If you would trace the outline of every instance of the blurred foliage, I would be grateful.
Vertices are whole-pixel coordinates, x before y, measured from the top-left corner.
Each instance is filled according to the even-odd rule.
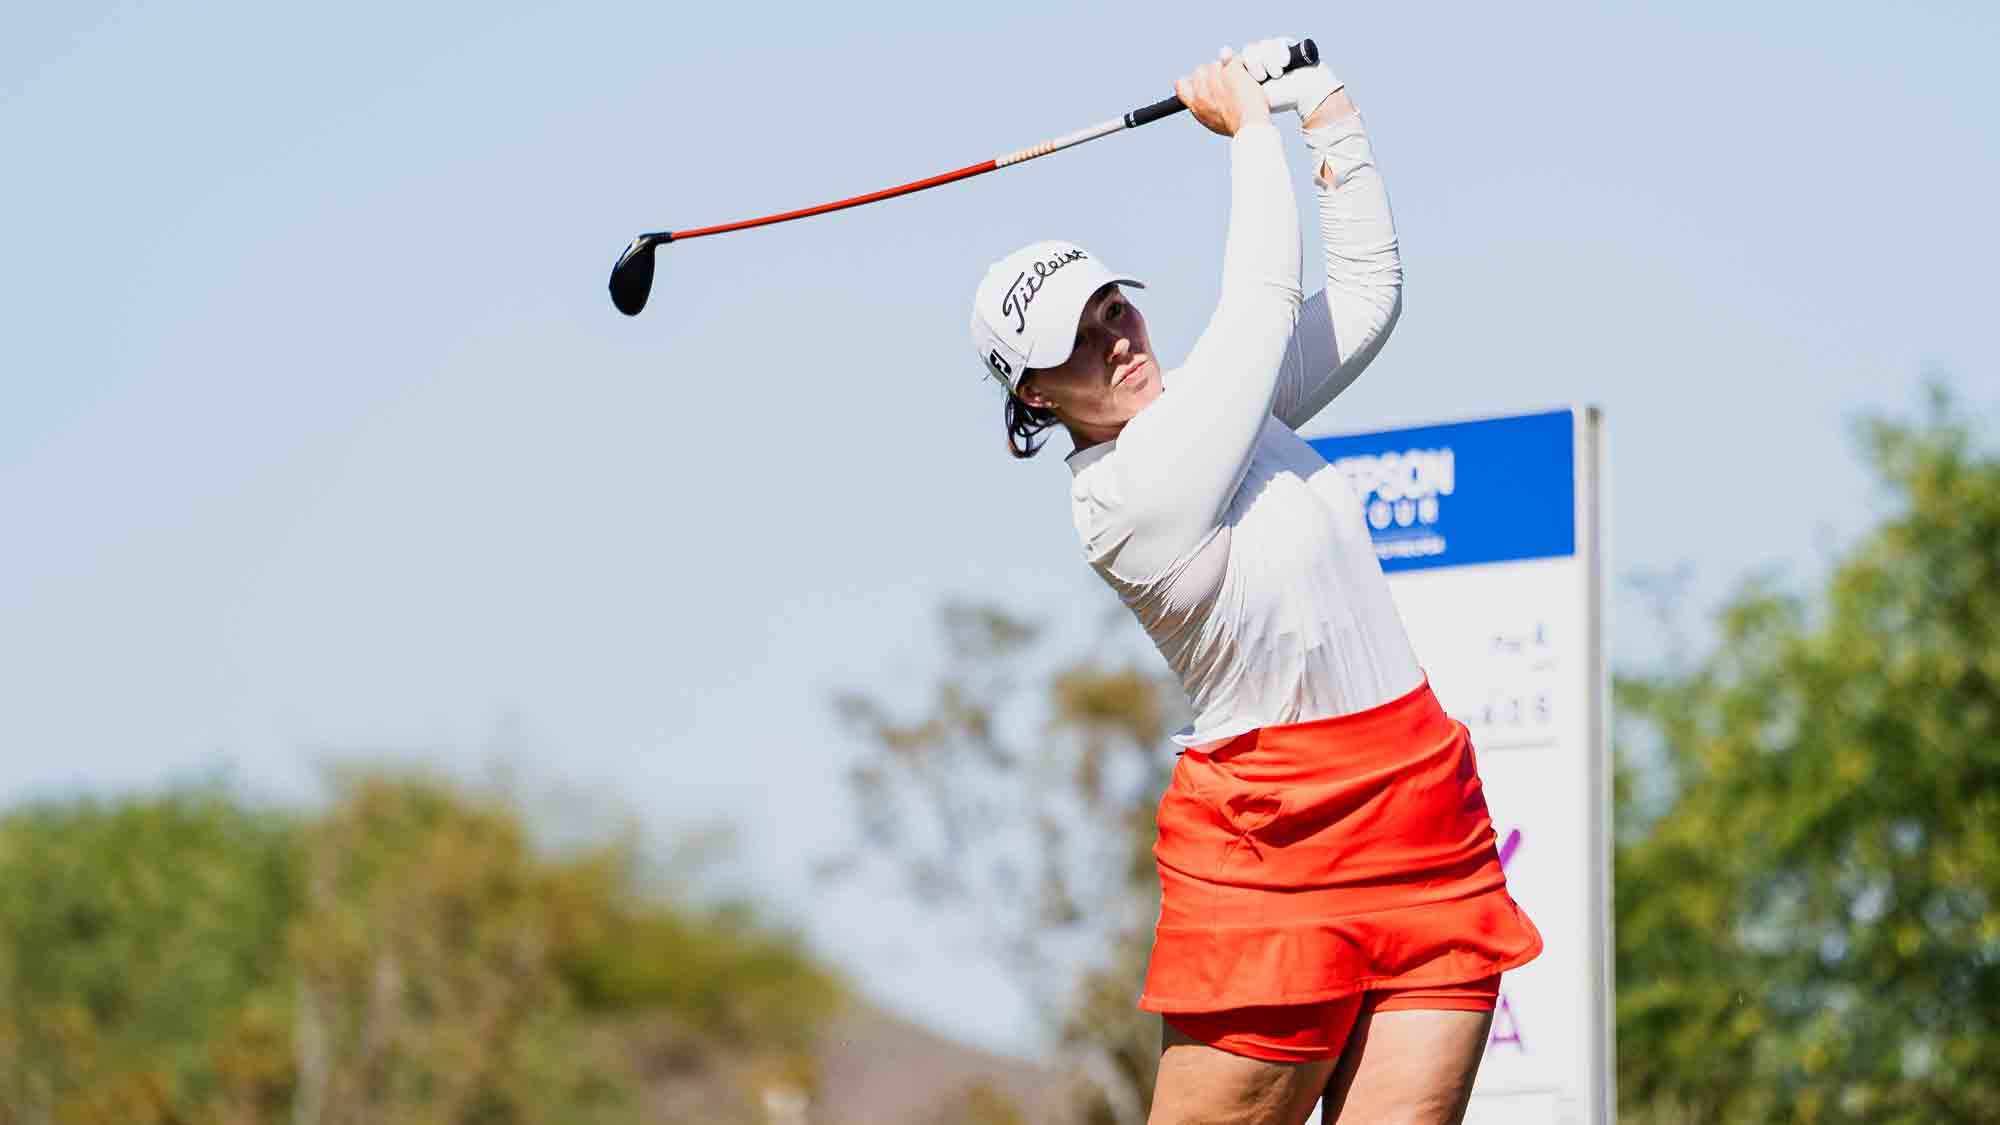
[[[30,806],[0,819],[0,999],[0,1121],[164,1121],[181,1098],[205,1102],[217,1085],[211,1048],[284,979],[287,934],[302,902],[302,855],[297,827],[285,818],[241,808],[218,793],[196,792],[145,801]]]
[[[341,780],[335,801],[315,817],[259,810],[216,790],[31,805],[0,817],[0,823],[0,1125],[292,1122],[296,1125],[658,1121],[648,1090],[669,1055],[688,1069],[708,1055],[737,1071],[810,1076],[810,1034],[839,1004],[840,986],[788,937],[761,929],[743,908],[701,909],[667,904],[641,892],[633,847],[626,841],[553,856],[538,853],[510,806],[422,778],[357,775]],[[757,1091],[735,1091],[748,1107]]]
[[[2000,461],[1940,391],[1921,422],[1865,422],[1862,443],[1891,500],[1888,515],[1836,562],[1823,590],[1808,598],[1754,583],[1723,607],[1714,654],[1677,671],[1620,680],[1621,707],[1655,752],[1651,768],[1665,772],[1671,801],[1621,842],[1617,863],[1618,1046],[1621,1101],[1633,1118],[1665,1121],[2000,1122],[2000,627]]]
[[[942,657],[927,696],[906,714],[880,698],[853,691],[835,698],[836,711],[869,748],[850,774],[870,858],[887,862],[919,901],[964,917],[1059,1034],[1082,1120],[1135,1123],[1146,1119],[1158,1050],[1158,1024],[1132,1007],[1157,908],[1157,879],[1151,859],[1153,815],[1172,764],[1159,748],[1182,717],[1182,695],[1152,651],[1115,653],[1107,647],[1130,630],[1122,606],[1082,622],[1081,635],[1028,621],[991,605],[949,604],[939,618]]]
[[[1014,1100],[989,1082],[979,1081],[971,1084],[940,1105],[932,1119],[933,1125],[1029,1125],[1029,1119]]]

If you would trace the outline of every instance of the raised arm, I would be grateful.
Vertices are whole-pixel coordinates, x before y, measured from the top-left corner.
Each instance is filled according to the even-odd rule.
[[[1351,384],[1380,351],[1401,312],[1402,269],[1389,201],[1362,122],[1344,91],[1335,91],[1305,123],[1304,136],[1314,159],[1326,287],[1305,304],[1288,348],[1273,411],[1288,427],[1301,427]]]
[[[1241,95],[1242,119],[1231,136],[1231,207],[1219,304],[1186,363],[1169,378],[1167,392],[1130,423],[1119,440],[1119,485],[1133,530],[1121,556],[1121,568],[1135,575],[1156,574],[1216,529],[1246,468],[1259,433],[1270,414],[1282,360],[1301,301],[1299,223],[1280,138],[1259,91],[1239,65],[1232,62],[1230,91]],[[1189,101],[1195,116],[1220,133],[1197,102]]]

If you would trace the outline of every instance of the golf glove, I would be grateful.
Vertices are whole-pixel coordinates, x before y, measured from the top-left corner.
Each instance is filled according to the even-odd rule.
[[[1241,58],[1251,77],[1262,83],[1269,108],[1274,113],[1287,110],[1294,110],[1303,124],[1325,99],[1344,86],[1323,63],[1286,72],[1283,67],[1290,61],[1290,49],[1296,41],[1288,38],[1271,38],[1250,43],[1242,49]],[[1224,60],[1235,54],[1228,48],[1223,48]]]

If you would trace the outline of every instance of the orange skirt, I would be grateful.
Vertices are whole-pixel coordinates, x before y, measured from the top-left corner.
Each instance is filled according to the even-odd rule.
[[[1507,892],[1468,731],[1442,711],[1426,682],[1399,699],[1353,715],[1257,729],[1215,746],[1183,753],[1160,806],[1155,854],[1162,885],[1162,908],[1140,1008],[1156,1012],[1210,1012],[1243,1007],[1315,1003],[1371,990],[1434,987],[1479,981],[1532,960],[1543,948],[1537,929]]]

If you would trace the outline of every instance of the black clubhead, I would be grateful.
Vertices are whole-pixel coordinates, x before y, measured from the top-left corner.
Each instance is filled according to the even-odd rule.
[[[647,303],[654,275],[654,249],[659,243],[672,240],[669,233],[643,234],[632,240],[620,257],[611,273],[608,286],[611,297],[618,310],[628,316],[637,316]]]

